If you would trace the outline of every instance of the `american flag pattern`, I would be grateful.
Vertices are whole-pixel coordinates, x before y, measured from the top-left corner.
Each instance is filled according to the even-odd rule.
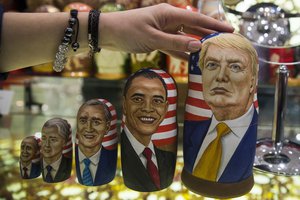
[[[186,100],[185,113],[185,120],[194,121],[199,121],[206,120],[212,117],[212,112],[211,110],[205,101],[203,97],[203,96],[202,74],[199,65],[199,61],[200,51],[197,52],[193,53],[190,54],[189,66],[188,64],[189,70],[188,95]],[[253,102],[256,109],[258,112],[257,90],[254,95],[254,100]],[[202,43],[206,40],[219,34],[220,33],[214,33],[200,40]]]
[[[33,136],[36,141],[38,145],[39,150],[40,152],[41,144],[41,134],[39,133],[40,134],[36,134]],[[41,158],[41,154],[39,153],[33,158],[32,163],[36,163],[40,162]]]
[[[169,104],[168,106],[168,110],[164,120],[162,121],[157,130],[152,136],[152,140],[155,145],[156,146],[160,146],[164,145],[175,144],[177,140],[177,117],[177,88],[176,84],[174,80],[168,73],[163,70],[157,69],[151,69],[149,70],[153,71],[162,77],[162,78],[166,84],[167,88],[167,99]],[[125,125],[125,117],[123,114],[122,121],[122,127],[126,126]]]
[[[117,126],[117,113],[115,108],[108,100],[104,99],[97,99],[100,101],[106,104],[110,112],[112,117],[111,119],[110,128],[109,132],[105,135],[102,141],[102,146],[106,149],[111,150],[117,148],[118,143]],[[78,145],[78,139],[76,134],[76,145]]]
[[[108,133],[104,136],[102,143],[103,147],[110,150],[117,148],[118,141],[117,128],[117,115],[115,107],[108,101],[105,99],[99,99],[99,101],[101,101],[107,105],[111,114],[112,117],[110,125],[110,129]]]
[[[62,152],[64,156],[71,157],[72,157],[72,150],[73,146],[72,139],[72,131],[70,126],[70,130],[67,144],[64,146],[63,151],[64,152]]]

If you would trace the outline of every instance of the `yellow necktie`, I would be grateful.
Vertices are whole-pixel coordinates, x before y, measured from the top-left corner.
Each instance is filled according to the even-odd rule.
[[[222,153],[222,147],[221,138],[232,130],[224,123],[222,122],[223,123],[219,123],[216,127],[217,132],[217,136],[208,146],[194,169],[193,174],[193,175],[198,177],[204,179],[212,181],[216,181],[221,161]]]

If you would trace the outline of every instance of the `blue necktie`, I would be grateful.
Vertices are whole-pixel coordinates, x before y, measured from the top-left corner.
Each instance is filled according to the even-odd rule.
[[[83,184],[87,186],[93,186],[93,180],[90,169],[89,170],[89,166],[91,162],[88,158],[86,158],[83,160],[85,167],[83,171],[83,177],[82,175]]]
[[[53,177],[52,179],[51,172],[52,168],[49,164],[47,167],[46,165],[47,172],[46,176],[45,181],[51,183],[53,182]]]

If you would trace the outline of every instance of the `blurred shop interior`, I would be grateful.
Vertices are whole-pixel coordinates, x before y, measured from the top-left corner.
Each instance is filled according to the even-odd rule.
[[[102,199],[135,199],[156,200],[210,199],[191,192],[184,187],[180,180],[180,174],[183,167],[182,148],[182,142],[185,100],[187,94],[188,72],[188,62],[174,58],[157,51],[146,54],[130,54],[102,49],[100,53],[90,57],[88,52],[79,54],[70,58],[62,72],[54,72],[52,68],[53,63],[46,63],[11,72],[7,80],[0,82],[0,114],[0,199]],[[122,94],[123,86],[128,76],[142,67],[151,67],[163,69],[173,76],[177,84],[178,90],[178,101],[177,118],[179,127],[178,134],[178,155],[174,181],[169,188],[158,192],[142,193],[128,189],[123,183],[119,158],[116,177],[111,183],[98,187],[91,187],[81,186],[76,180],[74,169],[71,178],[64,182],[55,184],[44,183],[41,177],[31,180],[21,180],[19,172],[19,157],[21,140],[28,135],[34,135],[40,133],[43,123],[53,117],[61,117],[67,119],[73,127],[73,135],[76,131],[76,116],[79,106],[84,102],[93,98],[103,98],[109,100],[116,108],[118,115],[118,123],[120,127],[122,115]],[[300,11],[300,0],[294,0],[122,0],[17,0],[9,1],[3,0],[3,4],[6,12],[55,12],[68,11],[73,8],[83,11],[88,11],[92,9],[99,9],[103,12],[111,12],[149,6],[160,3],[167,3],[194,12],[200,12],[220,20],[226,20],[234,26],[236,30],[251,40],[258,52],[260,59],[260,65],[257,95],[259,110],[258,139],[265,138],[274,139],[275,125],[280,126],[281,139],[293,144],[295,151],[300,151]],[[254,175],[255,185],[249,193],[236,199],[253,199],[272,200],[287,199],[291,200],[300,198],[300,179],[299,174],[285,177],[284,173],[276,174],[254,169]],[[282,65],[286,69],[285,80],[280,79],[279,69]]]

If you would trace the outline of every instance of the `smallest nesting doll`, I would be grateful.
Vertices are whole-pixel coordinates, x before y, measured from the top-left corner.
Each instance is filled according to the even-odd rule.
[[[40,152],[40,148],[39,139],[34,136],[27,136],[22,140],[21,144],[20,163],[19,161],[20,167],[20,174],[23,179],[31,179],[39,177],[41,173]]]
[[[72,165],[72,142],[71,127],[69,123],[65,119],[59,118],[52,118],[45,123],[42,128],[41,148],[42,162],[41,160],[43,180],[46,182],[52,183],[64,181],[70,177]]]

